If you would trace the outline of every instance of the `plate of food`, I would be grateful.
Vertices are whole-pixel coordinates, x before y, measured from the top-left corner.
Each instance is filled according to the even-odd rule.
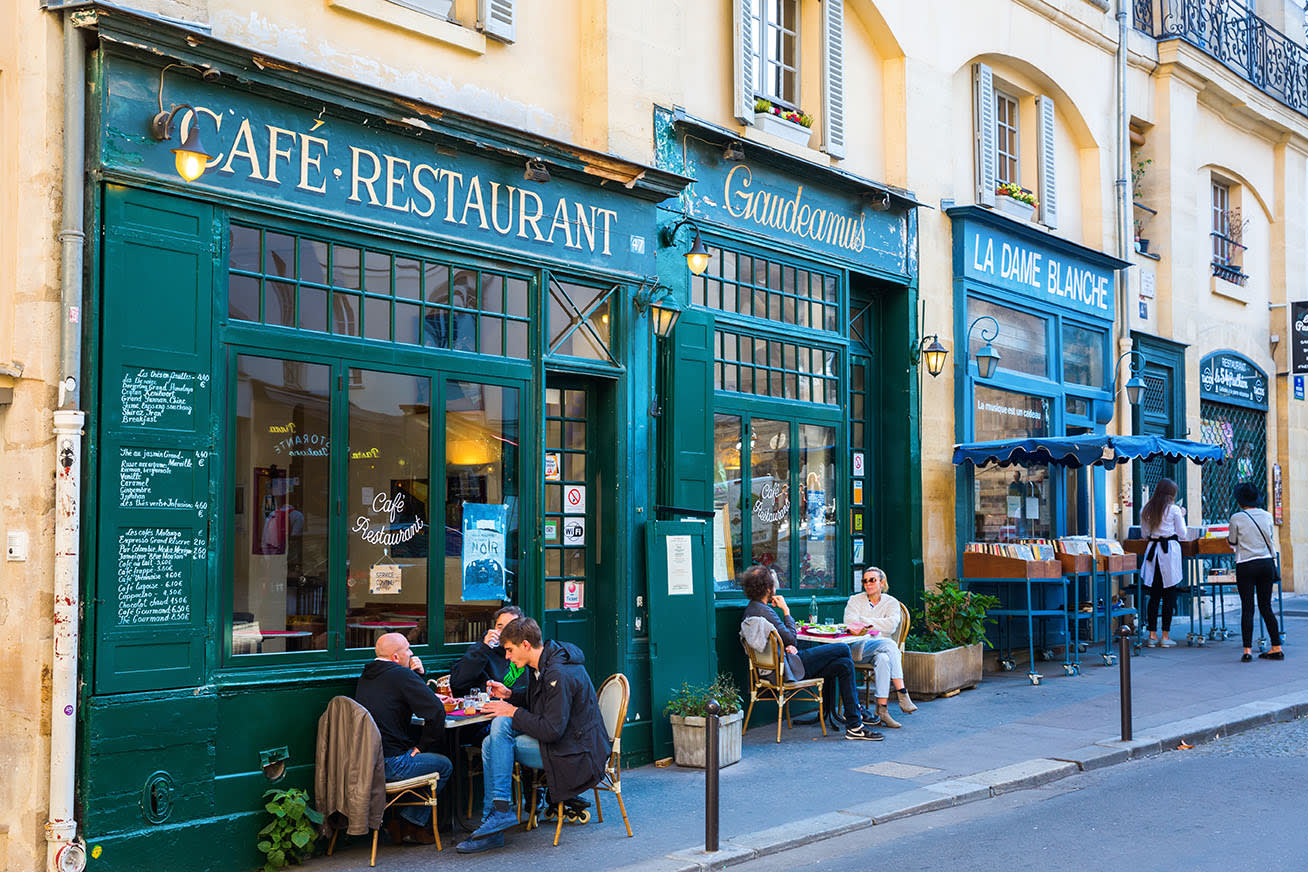
[[[821,636],[832,637],[845,635],[849,632],[843,624],[804,624],[802,629],[805,634],[813,636]]]

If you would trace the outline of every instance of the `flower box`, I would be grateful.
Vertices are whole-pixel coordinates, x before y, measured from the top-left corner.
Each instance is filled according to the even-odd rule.
[[[684,717],[673,714],[670,718],[673,736],[675,762],[679,766],[695,768],[706,768],[706,717]],[[739,762],[742,754],[742,730],[744,713],[739,711],[732,714],[721,716],[719,720],[719,768]]]
[[[999,210],[1022,221],[1031,221],[1035,213],[1035,206],[1019,201],[1006,194],[996,194],[996,205]]]
[[[769,112],[756,112],[754,116],[754,126],[761,131],[775,135],[789,142],[802,146],[807,146],[811,138],[812,129],[780,117]]]
[[[971,645],[957,647],[937,652],[926,652],[904,651],[903,656],[903,666],[905,686],[913,696],[929,699],[961,689],[973,687],[982,680],[983,645],[979,642]]]

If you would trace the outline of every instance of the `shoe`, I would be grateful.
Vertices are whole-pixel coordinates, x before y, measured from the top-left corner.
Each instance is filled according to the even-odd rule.
[[[493,810],[487,814],[482,823],[471,835],[472,840],[481,839],[508,829],[520,823],[515,814],[509,811],[501,811]]]
[[[1253,658],[1250,653],[1243,653],[1239,661],[1246,663],[1251,662]]]
[[[1160,639],[1158,643],[1157,647],[1164,648],[1172,648],[1177,646],[1177,643],[1169,638],[1170,639]]]
[[[1267,651],[1269,652],[1262,652],[1258,655],[1259,659],[1272,660],[1281,661],[1285,659],[1283,651],[1273,652]]]
[[[397,816],[387,822],[386,827],[391,839],[395,844],[404,845],[429,845],[434,844],[435,838],[429,828],[418,826]]]
[[[900,728],[901,724],[894,720],[889,713],[887,706],[881,705],[877,705],[877,715],[881,724],[885,727],[890,728]]]
[[[864,727],[876,727],[881,725],[882,721],[880,717],[875,710],[863,709],[861,716],[861,720]]]
[[[505,842],[503,832],[498,832],[484,838],[477,838],[471,837],[456,845],[456,852],[464,854],[478,853],[503,847]]]
[[[1159,640],[1154,637],[1149,637],[1145,642],[1145,647],[1151,648],[1155,648],[1159,646]]]
[[[852,727],[845,730],[845,739],[852,740],[881,741],[885,738],[881,733],[862,727]]]
[[[918,709],[911,699],[906,689],[894,691],[900,710],[904,714],[915,712]]]

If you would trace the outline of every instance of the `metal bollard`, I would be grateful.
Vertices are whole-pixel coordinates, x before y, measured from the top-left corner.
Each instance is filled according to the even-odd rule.
[[[706,773],[705,796],[705,852],[717,852],[719,848],[719,717],[721,709],[720,704],[715,700],[710,700],[707,705],[706,732],[706,750],[705,761]]]
[[[1124,622],[1118,631],[1121,722],[1121,735],[1124,742],[1132,740],[1132,700],[1131,677],[1131,659],[1132,639],[1135,633],[1134,626]]]

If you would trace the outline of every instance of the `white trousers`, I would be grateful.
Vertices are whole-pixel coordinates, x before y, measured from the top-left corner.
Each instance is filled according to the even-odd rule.
[[[874,664],[874,675],[875,695],[877,699],[888,699],[892,679],[903,679],[902,654],[894,640],[890,638],[879,638],[866,641],[855,660],[865,663],[870,662]]]

